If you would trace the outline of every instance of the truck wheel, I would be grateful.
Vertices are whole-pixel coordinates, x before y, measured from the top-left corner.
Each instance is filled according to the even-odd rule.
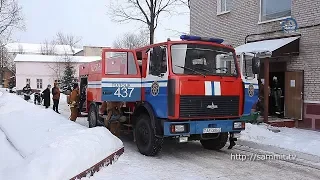
[[[155,136],[154,131],[152,128],[150,119],[148,115],[144,114],[140,116],[139,116],[134,132],[137,146],[139,150],[140,153],[147,156],[154,156],[158,154],[161,151],[163,142],[163,138],[159,138]]]
[[[91,105],[90,108],[88,116],[89,129],[90,128],[96,127],[97,123],[98,114],[97,113],[97,109],[95,105]]]
[[[219,150],[225,146],[228,139],[228,133],[220,133],[219,137],[215,139],[201,140],[200,141],[200,142],[205,149],[214,150]]]

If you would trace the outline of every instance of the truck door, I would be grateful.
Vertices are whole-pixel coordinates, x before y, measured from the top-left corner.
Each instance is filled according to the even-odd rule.
[[[131,50],[121,49],[104,49],[102,53],[102,96],[101,101],[115,101],[130,102],[141,101],[141,78],[140,71],[138,67],[138,63],[135,51]]]
[[[147,71],[146,78],[143,78],[142,82],[143,81],[144,93],[145,100],[152,106],[155,112],[157,117],[162,118],[167,118],[168,116],[167,95],[168,97],[167,90],[168,77],[167,54],[166,47],[154,47],[149,50],[148,54],[147,67]]]

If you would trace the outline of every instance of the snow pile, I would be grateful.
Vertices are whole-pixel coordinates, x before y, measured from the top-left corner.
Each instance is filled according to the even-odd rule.
[[[69,179],[89,168],[118,150],[123,147],[122,141],[111,134],[106,128],[100,127],[89,129],[71,121],[56,113],[51,109],[44,109],[40,106],[36,106],[21,99],[21,97],[7,93],[0,93],[0,143],[1,148],[0,165],[0,179]]]
[[[281,132],[275,133],[267,129],[269,127],[265,124],[255,125],[248,123],[246,125],[246,130],[241,132],[240,140],[244,140],[262,144],[275,146],[278,147],[310,154],[320,156],[320,133],[316,131],[307,130],[292,128],[287,128],[285,127],[279,128]]]
[[[10,167],[22,162],[23,160],[23,159],[17,151],[15,150],[7,139],[5,134],[0,129],[0,166],[0,170],[6,168]]]

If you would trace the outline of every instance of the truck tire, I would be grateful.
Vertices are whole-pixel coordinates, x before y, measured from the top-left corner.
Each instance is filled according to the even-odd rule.
[[[137,147],[138,148],[140,153],[147,156],[154,156],[158,154],[161,151],[163,142],[163,138],[156,137],[152,128],[150,118],[147,114],[143,114],[138,117],[138,120],[135,126],[134,132],[136,141]]]
[[[200,140],[200,142],[205,149],[214,150],[219,150],[223,148],[225,146],[228,139],[228,133],[220,133],[220,135],[216,139]]]
[[[97,126],[98,115],[98,111],[97,110],[96,105],[91,105],[90,108],[89,112],[88,117],[89,128],[92,128]]]

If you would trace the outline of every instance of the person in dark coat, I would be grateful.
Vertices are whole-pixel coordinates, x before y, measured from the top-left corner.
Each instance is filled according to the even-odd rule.
[[[60,98],[60,90],[58,86],[58,83],[54,83],[54,88],[53,86],[52,91],[53,99],[52,97],[53,101],[53,110],[59,114],[61,113],[58,111],[59,100]]]
[[[32,90],[29,84],[28,84],[23,88],[24,100],[28,101],[30,98],[31,93],[32,95]]]
[[[46,86],[48,87],[42,92],[43,95],[44,105],[47,109],[50,105],[50,93],[51,85]]]

